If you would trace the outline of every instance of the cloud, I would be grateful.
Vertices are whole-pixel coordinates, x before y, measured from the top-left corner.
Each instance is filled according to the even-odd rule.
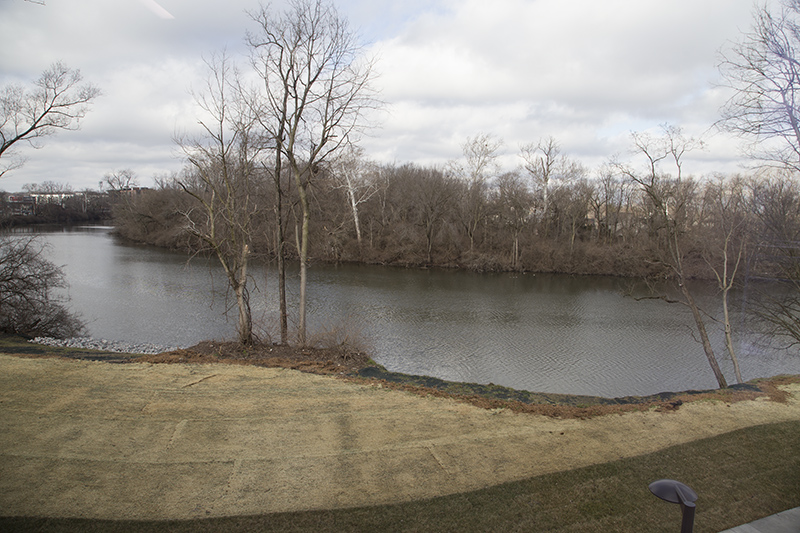
[[[557,138],[565,152],[591,166],[627,149],[629,131],[653,128],[666,121],[683,127],[690,135],[708,135],[726,94],[715,86],[717,50],[751,24],[751,0],[603,0],[407,0],[335,0],[339,10],[363,36],[368,51],[379,59],[376,86],[390,106],[380,117],[383,125],[362,141],[368,156],[387,162],[441,164],[459,156],[464,139],[485,131],[505,140],[505,164],[515,166],[517,146],[551,134]],[[48,138],[42,150],[28,151],[29,163],[0,182],[1,189],[13,190],[23,183],[59,179],[72,182],[74,187],[94,186],[106,171],[130,167],[146,180],[153,173],[181,168],[171,139],[176,130],[193,126],[196,114],[189,88],[199,88],[204,76],[203,57],[225,48],[233,57],[245,55],[244,32],[252,26],[246,11],[259,8],[259,0],[147,0],[120,2],[84,0],[77,2],[48,2],[45,7],[0,0],[0,33],[15,51],[0,56],[0,83],[35,80],[52,62],[62,59],[104,90],[80,130]],[[735,168],[733,141],[717,134],[689,173]]]
[[[668,3],[645,0],[536,0],[498,0],[492,3],[468,0],[449,3],[448,8],[418,17],[400,34],[379,44],[384,97],[404,109],[402,121],[390,118],[385,127],[404,140],[410,130],[424,136],[423,129],[410,124],[408,106],[425,110],[425,124],[461,125],[479,131],[496,131],[513,144],[547,135],[560,138],[565,149],[577,157],[587,155],[598,161],[597,150],[586,151],[592,139],[594,146],[618,151],[631,129],[649,128],[663,122],[686,123],[699,134],[715,121],[720,100],[714,98],[716,51],[750,22],[750,2],[676,0]],[[458,146],[451,141],[449,154]]]

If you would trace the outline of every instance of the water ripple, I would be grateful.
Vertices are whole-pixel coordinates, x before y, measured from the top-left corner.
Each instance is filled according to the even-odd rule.
[[[685,308],[656,301],[637,302],[620,294],[619,281],[612,278],[535,275],[503,275],[354,266],[313,266],[309,272],[309,321],[312,328],[342,324],[365,335],[375,348],[375,359],[393,371],[429,375],[450,380],[497,384],[534,391],[617,396],[716,386],[701,348],[691,335],[692,317]],[[236,325],[224,317],[225,299],[211,294],[210,286],[224,291],[224,276],[214,264],[186,263],[186,256],[152,248],[121,246],[104,232],[46,234],[54,264],[65,265],[73,307],[87,319],[91,336],[121,341],[185,346],[210,338],[232,338]],[[738,330],[737,340],[745,379],[781,373],[800,373],[800,358],[760,347],[756,336]],[[260,289],[253,293],[254,316],[274,323],[276,315],[274,271],[255,266],[250,270]],[[704,292],[700,286],[699,297],[712,313],[718,308],[713,287]],[[289,278],[289,305],[295,307],[298,291],[296,275]],[[711,328],[712,341],[720,354],[724,353],[721,331]],[[722,358],[721,366],[732,377],[730,362]]]

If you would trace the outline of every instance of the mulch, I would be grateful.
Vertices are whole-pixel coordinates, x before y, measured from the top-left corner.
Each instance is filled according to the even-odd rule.
[[[243,346],[234,342],[223,342],[205,341],[188,348],[152,355],[144,355],[134,358],[131,362],[166,363],[194,363],[198,364],[215,363],[269,367],[279,367],[326,375],[337,374],[347,374],[356,372],[369,364],[370,360],[366,354],[344,348],[303,348],[286,345],[262,344]]]

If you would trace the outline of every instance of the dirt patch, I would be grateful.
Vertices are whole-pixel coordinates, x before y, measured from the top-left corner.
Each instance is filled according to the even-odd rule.
[[[192,347],[153,355],[145,355],[133,358],[131,362],[166,363],[188,363],[205,364],[216,363],[285,368],[326,375],[353,373],[369,365],[370,358],[365,354],[342,347],[334,348],[301,348],[284,345],[261,344],[245,346],[232,342],[224,342],[204,341]]]

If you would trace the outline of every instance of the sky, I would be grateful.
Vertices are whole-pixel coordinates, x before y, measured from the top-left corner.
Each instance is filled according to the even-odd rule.
[[[654,131],[667,123],[705,141],[705,149],[688,154],[682,171],[691,175],[741,172],[740,141],[712,127],[730,93],[720,83],[719,54],[752,25],[753,0],[402,0],[333,0],[337,8],[360,38],[366,55],[376,60],[375,86],[387,107],[373,120],[378,125],[360,142],[368,158],[382,163],[443,165],[462,156],[462,146],[467,139],[486,133],[503,142],[499,160],[504,171],[520,166],[519,147],[551,135],[559,142],[562,152],[594,171],[611,158],[631,159],[631,132]],[[123,169],[134,170],[142,186],[152,185],[152,177],[178,171],[184,164],[173,140],[177,133],[193,130],[199,115],[190,91],[201,88],[206,73],[203,58],[223,50],[246,63],[245,31],[255,29],[246,12],[258,9],[260,0],[44,0],[44,5],[22,0],[0,0],[0,85],[32,82],[55,61],[62,61],[103,90],[78,130],[47,137],[41,148],[22,147],[27,164],[0,179],[0,190],[19,191],[24,184],[51,181],[69,184],[75,189],[97,188],[105,174]],[[271,2],[272,9],[284,9],[284,0]]]

